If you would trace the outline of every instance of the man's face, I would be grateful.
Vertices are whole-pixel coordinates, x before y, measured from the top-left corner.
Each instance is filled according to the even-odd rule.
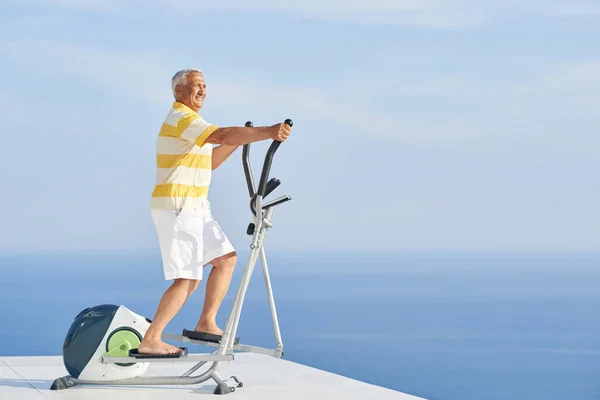
[[[187,75],[187,82],[185,86],[181,86],[176,88],[177,100],[189,107],[195,111],[198,112],[203,105],[206,94],[206,86],[203,75],[201,73],[193,72]]]

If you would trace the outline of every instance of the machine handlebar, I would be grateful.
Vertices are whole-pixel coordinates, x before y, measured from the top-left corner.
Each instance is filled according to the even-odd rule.
[[[255,200],[257,196],[261,196],[262,199],[278,186],[280,182],[276,180],[269,181],[269,175],[272,164],[273,158],[281,143],[281,141],[273,140],[266,154],[257,191],[254,191],[254,183],[249,158],[249,150],[250,144],[243,145],[243,165],[245,173],[249,194],[251,198],[251,209],[254,215],[256,215]],[[293,122],[291,119],[287,119],[283,122],[289,126],[293,126]],[[253,127],[253,123],[249,121],[244,125],[247,127]]]
[[[273,157],[275,153],[279,147],[281,142],[274,139],[267,152],[263,166],[261,177],[258,188],[257,194],[264,198],[266,194],[267,181],[269,176],[270,170],[272,163]],[[290,119],[286,119],[284,123],[290,126],[293,126],[293,121]]]
[[[249,156],[249,152],[250,144],[245,144],[243,147],[243,154],[242,152],[243,160],[243,165],[247,183],[250,198],[254,197],[254,184],[252,171],[250,165]],[[249,121],[244,125],[247,127],[253,127],[253,122]]]

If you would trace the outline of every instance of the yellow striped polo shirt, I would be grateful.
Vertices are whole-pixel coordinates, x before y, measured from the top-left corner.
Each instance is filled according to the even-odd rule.
[[[207,197],[212,173],[212,144],[204,142],[218,127],[205,121],[200,115],[182,103],[174,102],[165,119],[159,132],[156,144],[156,162],[157,170],[155,187],[152,194],[151,209],[176,209],[194,207],[198,207],[200,202]]]

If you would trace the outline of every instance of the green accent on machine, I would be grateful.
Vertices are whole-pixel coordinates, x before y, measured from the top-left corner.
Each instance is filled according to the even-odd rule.
[[[141,342],[141,340],[136,332],[127,328],[123,328],[117,331],[112,334],[107,341],[107,351],[104,355],[111,357],[128,357],[130,349],[137,349]]]
[[[121,327],[111,333],[106,342],[106,351],[105,356],[114,357],[128,357],[130,349],[137,349],[143,337],[134,329],[126,327]],[[135,362],[131,363],[115,363],[116,366],[127,367],[135,365]]]

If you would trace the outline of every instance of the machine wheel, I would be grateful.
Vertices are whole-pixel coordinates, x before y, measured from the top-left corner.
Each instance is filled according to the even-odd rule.
[[[122,327],[117,329],[111,333],[106,342],[106,355],[114,357],[129,357],[129,350],[138,348],[142,340],[142,336],[134,329],[127,327]],[[136,363],[117,363],[114,365],[123,366],[132,366]]]

